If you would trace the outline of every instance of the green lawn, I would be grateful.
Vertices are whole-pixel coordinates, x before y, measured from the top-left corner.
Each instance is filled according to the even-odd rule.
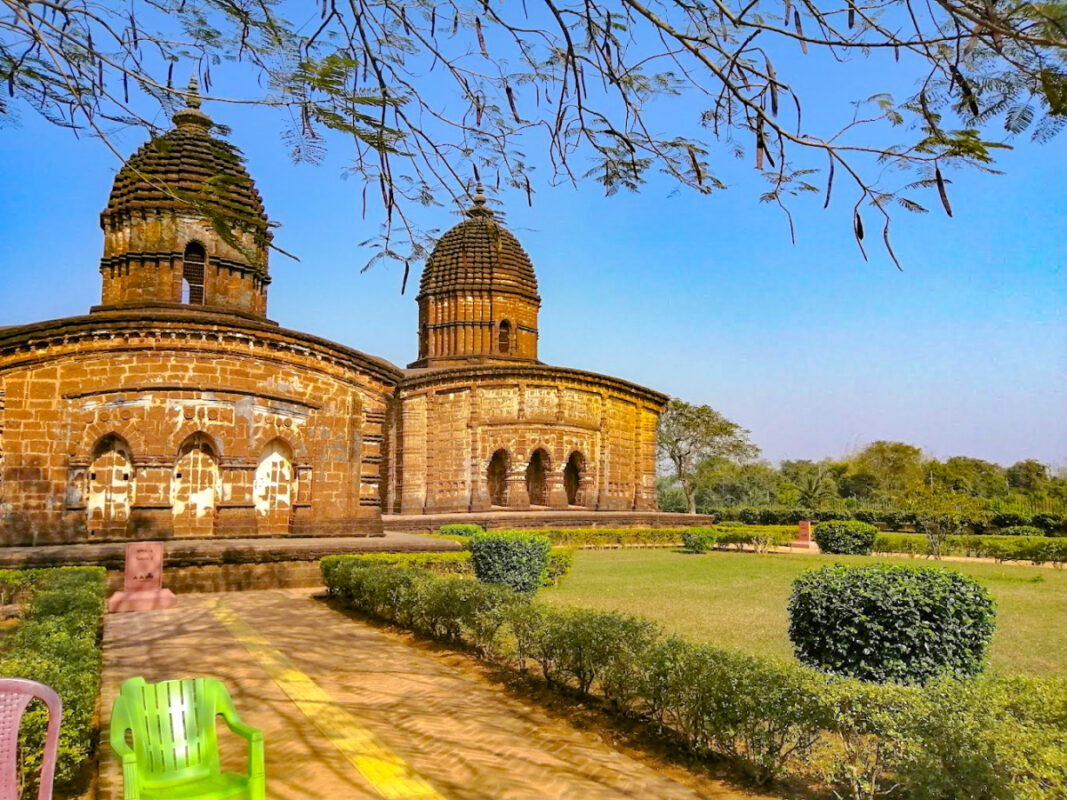
[[[573,570],[560,586],[541,593],[544,602],[625,611],[658,621],[669,631],[724,647],[777,656],[791,656],[786,608],[792,578],[803,570],[837,562],[864,564],[882,560],[891,563],[932,564],[937,562],[914,559],[787,554],[762,555],[719,551],[696,556],[672,550],[579,550]],[[1004,672],[1067,673],[1067,570],[944,561],[939,566],[972,575],[990,590],[997,603],[998,619],[991,654],[992,668]]]

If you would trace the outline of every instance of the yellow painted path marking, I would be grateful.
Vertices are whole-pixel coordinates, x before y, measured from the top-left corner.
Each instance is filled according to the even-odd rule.
[[[385,800],[445,800],[442,796],[400,757],[394,753],[372,732],[360,723],[354,715],[335,704],[334,699],[238,614],[220,603],[212,607],[213,614],[250,653],[282,690],[325,737],[330,741]]]

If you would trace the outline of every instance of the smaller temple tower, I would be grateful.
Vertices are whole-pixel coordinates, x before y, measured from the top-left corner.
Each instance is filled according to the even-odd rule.
[[[417,368],[499,363],[537,362],[539,297],[533,265],[518,240],[497,221],[479,186],[465,220],[444,234],[428,259],[422,275],[417,301],[419,309],[419,358],[409,366]]]
[[[214,123],[201,109],[195,77],[188,88],[187,107],[173,114],[174,128],[144,144],[120,169],[100,222],[106,238],[100,266],[103,281],[102,304],[93,311],[153,306],[199,307],[208,311],[236,313],[260,319],[265,318],[268,275],[268,250],[272,235],[260,196],[243,165],[243,156],[235,147],[211,134]]]

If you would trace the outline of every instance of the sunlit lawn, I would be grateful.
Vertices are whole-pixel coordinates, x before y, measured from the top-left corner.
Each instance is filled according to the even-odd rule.
[[[758,554],[727,552],[692,555],[670,550],[579,550],[573,570],[558,588],[547,590],[538,596],[546,602],[625,611],[654,619],[670,631],[720,646],[762,654],[791,656],[786,607],[792,578],[801,571],[836,562],[863,564],[884,560],[890,563],[935,564],[921,559],[850,557],[800,554]],[[1067,673],[1067,570],[944,561],[939,566],[972,575],[989,589],[997,602],[998,618],[991,654],[992,667],[1002,672]]]

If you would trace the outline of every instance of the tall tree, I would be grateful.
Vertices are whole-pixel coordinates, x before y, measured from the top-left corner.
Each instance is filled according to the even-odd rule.
[[[871,443],[848,459],[856,473],[868,473],[876,478],[880,487],[888,492],[899,492],[921,485],[923,477],[922,464],[922,452],[920,448],[905,443],[880,440]]]
[[[0,0],[0,121],[24,106],[58,125],[108,138],[116,126],[140,125],[155,133],[159,109],[181,104],[186,70],[198,69],[208,99],[277,108],[295,159],[318,160],[334,132],[353,149],[350,168],[382,205],[381,257],[410,258],[425,252],[409,212],[412,206],[467,198],[471,174],[533,194],[537,174],[547,182],[592,180],[609,192],[640,187],[650,173],[663,172],[700,195],[726,188],[717,168],[726,156],[745,157],[754,168],[760,199],[787,210],[798,196],[812,195],[837,209],[863,254],[873,227],[890,254],[889,222],[895,209],[922,212],[938,204],[950,215],[950,169],[988,169],[1004,137],[1050,139],[1067,121],[1067,5],[1061,0],[804,0],[758,0],[734,5],[717,0],[549,0],[515,5],[466,0],[437,3],[418,0],[323,0],[308,19],[303,6],[276,0]],[[853,108],[827,108],[811,100],[859,59],[871,59],[866,89]],[[215,74],[226,70],[230,93],[216,90]]]
[[[1033,493],[1042,490],[1049,481],[1049,472],[1047,466],[1033,459],[1028,459],[1016,463],[1007,469],[1006,474],[1008,483],[1012,488],[1025,493]]]
[[[756,457],[760,450],[749,441],[749,432],[707,405],[693,405],[672,397],[660,418],[657,434],[657,446],[660,459],[670,466],[673,477],[681,487],[685,495],[689,514],[696,514],[696,494],[700,485],[699,466],[709,459],[722,459],[738,462]]]

